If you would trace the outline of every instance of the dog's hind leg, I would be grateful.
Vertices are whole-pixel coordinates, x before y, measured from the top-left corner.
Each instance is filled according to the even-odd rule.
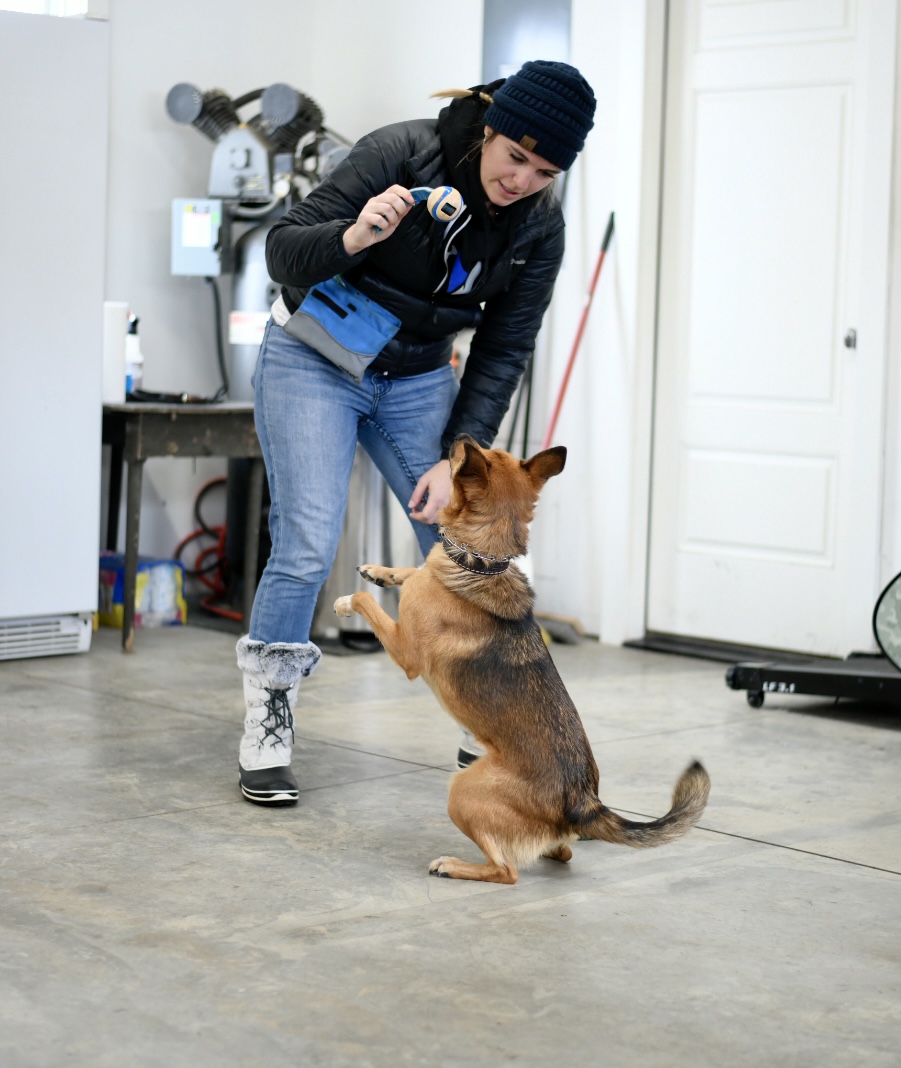
[[[393,568],[377,565],[364,564],[357,568],[358,573],[366,580],[380,587],[390,587],[402,585],[404,581],[418,572],[419,568]]]
[[[517,882],[518,874],[512,850],[508,848],[509,838],[522,824],[522,816],[508,800],[498,796],[497,784],[491,756],[487,755],[453,777],[450,784],[448,803],[448,814],[454,823],[485,855],[487,863],[482,864],[466,862],[454,857],[443,856],[432,862],[428,873],[436,876],[511,884]]]
[[[438,877],[452,878],[512,884],[517,882],[518,874],[515,865],[505,857],[498,844],[486,836],[476,843],[488,859],[486,864],[481,864],[466,862],[453,857],[441,856],[429,865],[429,874]]]

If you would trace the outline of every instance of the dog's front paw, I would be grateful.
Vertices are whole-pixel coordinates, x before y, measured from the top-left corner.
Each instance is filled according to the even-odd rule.
[[[457,859],[452,857],[442,856],[433,861],[429,867],[429,875],[432,876],[446,878],[454,878],[447,868]]]
[[[361,565],[356,569],[363,579],[374,584],[379,587],[383,587],[395,585],[391,569],[378,565]]]
[[[338,598],[334,603],[334,613],[340,617],[347,617],[353,615],[352,599],[352,595],[347,595]]]

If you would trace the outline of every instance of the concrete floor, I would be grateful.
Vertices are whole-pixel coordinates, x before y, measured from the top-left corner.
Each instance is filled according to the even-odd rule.
[[[0,785],[0,1061],[4,1068],[71,1065],[110,1066],[501,1066],[893,1066],[899,1063],[899,843],[901,722],[894,714],[796,697],[772,698],[757,712],[724,683],[724,664],[588,643],[551,649],[585,721],[601,770],[603,799],[621,811],[651,816],[665,811],[675,777],[692,757],[704,760],[714,785],[702,825],[677,844],[643,853],[601,843],[576,843],[570,866],[543,860],[511,887],[428,878],[428,862],[443,853],[482,859],[445,815],[446,789],[459,733],[421,682],[408,682],[383,653],[327,656],[300,695],[296,768],[302,791],[299,806],[269,812],[239,798],[235,767],[242,708],[232,635],[191,626],[139,632],[134,655],[120,653],[118,632],[100,630],[89,654],[0,663],[0,719],[4,741]]]

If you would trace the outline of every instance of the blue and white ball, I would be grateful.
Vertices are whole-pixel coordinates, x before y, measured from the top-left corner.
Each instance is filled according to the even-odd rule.
[[[435,187],[428,197],[427,202],[428,211],[435,220],[441,222],[450,222],[456,217],[463,205],[461,194],[454,188],[450,186]]]

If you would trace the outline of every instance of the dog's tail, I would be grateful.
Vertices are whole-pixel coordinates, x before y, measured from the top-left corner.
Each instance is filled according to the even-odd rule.
[[[699,819],[705,807],[710,792],[710,778],[700,762],[693,762],[680,777],[674,789],[671,809],[666,815],[654,821],[643,823],[628,820],[613,812],[598,800],[594,813],[587,813],[576,825],[583,837],[603,840],[636,848],[651,848],[676,840],[687,832]]]

